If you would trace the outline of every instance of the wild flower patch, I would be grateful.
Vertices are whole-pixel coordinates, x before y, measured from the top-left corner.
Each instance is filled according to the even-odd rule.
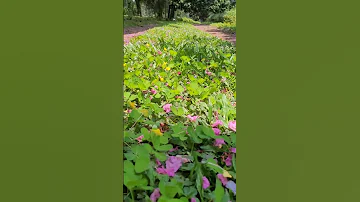
[[[236,201],[236,167],[235,163],[236,149],[236,73],[236,58],[235,47],[231,44],[204,33],[185,23],[177,23],[152,29],[145,34],[132,39],[128,45],[124,47],[124,125],[125,129],[124,140],[124,201],[192,202],[207,201]]]

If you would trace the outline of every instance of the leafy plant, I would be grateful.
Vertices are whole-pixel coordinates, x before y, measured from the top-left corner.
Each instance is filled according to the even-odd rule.
[[[235,195],[226,183],[231,181],[236,183],[236,169],[235,164],[236,146],[236,80],[235,76],[236,68],[236,53],[233,45],[198,30],[188,23],[174,23],[165,26],[152,29],[144,34],[132,39],[129,44],[124,47],[124,122],[125,126],[124,141],[124,201],[218,201],[236,201]]]

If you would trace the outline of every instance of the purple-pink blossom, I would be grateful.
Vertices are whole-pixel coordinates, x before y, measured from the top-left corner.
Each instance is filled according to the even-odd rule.
[[[178,150],[178,146],[176,146],[176,147],[169,150],[169,152],[173,152]]]
[[[226,185],[228,181],[226,177],[225,177],[221,174],[217,174],[218,179],[219,179],[224,186]]]
[[[167,174],[171,177],[175,176],[175,172],[181,167],[182,163],[182,159],[178,157],[172,156],[170,156],[166,162],[166,168]]]
[[[207,75],[211,76],[212,74],[212,72],[211,72],[206,69],[205,72]]]
[[[221,130],[217,128],[212,128],[215,134],[215,135],[219,136],[221,134]]]
[[[230,152],[235,153],[236,153],[236,148],[230,148]]]
[[[230,129],[236,132],[236,120],[232,121],[229,121],[228,126]]]
[[[159,188],[156,188],[150,196],[150,200],[153,202],[156,202],[159,197],[161,196]]]
[[[232,164],[232,155],[230,155],[232,154],[228,155],[225,161],[226,166],[231,166]]]
[[[216,139],[214,145],[215,146],[221,148],[222,145],[226,143],[225,142],[224,139]]]
[[[158,92],[154,89],[150,89],[152,90],[150,91],[152,94],[156,94]]]
[[[156,171],[157,173],[162,174],[167,174],[167,173],[166,169],[161,166],[157,168]]]
[[[135,139],[139,142],[137,143],[141,143],[143,138],[144,138],[144,135],[142,135],[137,138]]]
[[[167,113],[168,113],[172,110],[171,109],[172,104],[165,104],[163,107],[164,111]]]
[[[223,122],[220,120],[216,120],[212,126],[212,127],[216,127],[220,125],[223,125]]]
[[[159,167],[160,166],[162,165],[160,161],[157,159],[156,158],[156,163]]]
[[[166,174],[171,177],[175,176],[175,174],[182,165],[182,157],[170,156],[167,160],[165,164],[166,164],[166,168],[161,167],[163,166],[158,167],[156,171],[160,174]]]
[[[207,189],[210,185],[210,183],[208,179],[204,176],[202,178],[203,182],[202,185],[203,189]]]
[[[196,198],[191,198],[191,201],[189,202],[196,202]]]
[[[199,116],[194,116],[188,115],[187,118],[189,118],[191,122],[195,122],[198,117]]]

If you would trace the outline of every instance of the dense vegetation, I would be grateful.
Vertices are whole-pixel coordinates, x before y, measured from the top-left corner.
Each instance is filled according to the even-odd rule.
[[[230,9],[234,7],[236,3],[234,0],[134,0],[125,0],[124,2],[125,14],[129,16],[137,16],[144,17],[142,16],[151,17],[164,18],[168,18],[170,13],[168,11],[173,8],[179,15],[179,12],[184,12],[191,18],[196,21],[205,21],[210,15],[223,13]],[[177,16],[180,17],[185,17],[183,16]]]
[[[198,30],[186,23],[174,23],[166,26],[151,29],[145,34],[132,39],[129,44],[124,47],[124,107],[125,111],[124,118],[125,127],[124,146],[124,201],[180,202],[219,201],[236,201],[236,167],[235,162],[236,146],[236,79],[235,75],[236,67],[236,53],[233,45]]]
[[[209,17],[208,21],[215,22],[217,23],[212,23],[212,25],[224,30],[224,31],[232,33],[235,33],[236,31],[236,7],[235,7],[230,10],[229,10],[222,14],[218,14],[218,17],[212,16]]]

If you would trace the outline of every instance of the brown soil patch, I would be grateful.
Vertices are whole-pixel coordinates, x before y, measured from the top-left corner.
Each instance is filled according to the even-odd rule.
[[[219,38],[230,42],[235,45],[236,45],[236,34],[232,34],[226,33],[219,29],[215,27],[208,25],[194,25],[196,28],[200,30],[211,34],[214,36]],[[152,24],[150,25],[148,25],[133,27],[124,28],[124,45],[129,43],[130,39],[134,37],[138,36],[145,33],[148,30],[153,28],[157,26],[158,25]]]
[[[219,38],[230,42],[235,45],[236,45],[236,34],[232,34],[226,33],[220,29],[217,28],[209,25],[194,25],[196,28],[202,31],[212,34],[214,36]]]
[[[148,25],[133,27],[124,28],[124,45],[128,43],[129,43],[130,39],[134,37],[138,36],[145,33],[148,30],[153,28],[157,26],[158,25],[151,24],[153,25]]]

